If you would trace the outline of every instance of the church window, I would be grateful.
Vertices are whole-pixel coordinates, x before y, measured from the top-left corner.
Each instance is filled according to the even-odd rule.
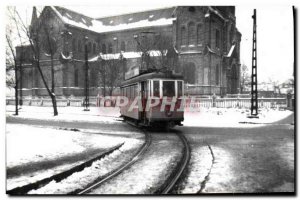
[[[203,39],[203,33],[202,26],[203,25],[199,24],[197,26],[197,44],[201,44]]]
[[[216,34],[215,38],[216,36],[215,40],[216,38],[216,42],[215,45],[216,43],[216,48],[220,48],[220,31],[216,29]]]
[[[195,24],[194,22],[190,22],[188,26],[188,45],[196,44],[195,43],[196,35]]]
[[[108,53],[112,53],[113,52],[113,48],[111,43],[109,43],[108,46]]]
[[[121,44],[121,51],[124,51],[125,53],[125,41],[122,41]]]
[[[104,44],[102,44],[102,53],[105,54],[106,54],[106,45]]]
[[[72,43],[72,51],[75,52],[76,50],[76,43],[77,43],[75,38],[73,38]]]
[[[220,75],[219,72],[219,66],[217,63],[216,68],[216,75],[215,73],[216,77],[215,75],[216,83],[216,85],[219,85],[219,78],[220,80],[219,75]]]
[[[96,54],[96,45],[97,44],[93,43],[93,53]]]
[[[181,32],[180,37],[180,44],[182,45],[186,45],[186,28],[185,27],[181,27],[181,29],[180,34]]]
[[[79,79],[78,74],[79,76],[78,69],[75,69],[74,76],[74,83],[75,87],[78,87],[79,85]]]

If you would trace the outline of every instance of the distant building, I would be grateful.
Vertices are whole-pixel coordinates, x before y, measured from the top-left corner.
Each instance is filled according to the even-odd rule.
[[[138,37],[153,37],[162,35],[170,39],[173,48],[164,50],[167,58],[172,54],[172,58],[176,58],[177,63],[172,70],[183,74],[186,82],[186,93],[190,95],[210,95],[214,93],[220,95],[239,93],[240,71],[240,48],[241,34],[236,27],[235,6],[186,6],[172,7],[100,18],[94,19],[64,8],[56,6],[46,6],[38,18],[35,9],[33,9],[31,28],[32,34],[39,24],[44,24],[49,28],[60,33],[53,39],[59,42],[54,58],[55,72],[55,92],[58,97],[84,96],[85,78],[84,47],[86,43],[89,51],[89,77],[90,95],[95,96],[103,94],[103,87],[99,73],[100,68],[104,61],[111,60],[119,60],[118,64],[120,68],[120,79],[124,78],[126,72],[136,67],[142,66],[144,61],[143,56],[139,50]],[[22,88],[24,96],[44,96],[48,94],[33,61],[28,61],[29,54],[25,63],[22,67]],[[50,58],[46,46],[42,50],[40,57],[40,62],[48,82],[50,83]],[[21,51],[19,46],[16,50],[19,58],[22,52],[30,54],[30,47],[26,46]],[[149,57],[158,57],[162,55],[154,48]]]

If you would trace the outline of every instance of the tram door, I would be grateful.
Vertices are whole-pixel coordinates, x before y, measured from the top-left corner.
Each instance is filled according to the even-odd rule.
[[[141,94],[142,106],[143,108],[141,114],[141,120],[144,122],[146,122],[146,115],[145,111],[147,99],[147,83],[148,82],[145,81],[141,82]]]

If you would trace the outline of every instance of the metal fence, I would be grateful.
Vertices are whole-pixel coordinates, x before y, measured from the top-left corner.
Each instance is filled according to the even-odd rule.
[[[199,107],[211,108],[209,107],[226,108],[250,108],[251,104],[251,98],[186,98],[186,107],[201,108]],[[258,98],[258,104],[259,108],[270,108],[287,107],[287,98]],[[57,99],[57,107],[64,107],[68,106],[75,107],[79,107],[83,106],[83,99]],[[52,102],[51,99],[23,99],[23,105],[34,106],[52,106]],[[90,100],[90,107],[113,107],[115,104],[115,102],[110,100],[101,101],[101,98],[92,97]],[[15,100],[11,98],[12,99],[6,99],[6,105],[15,105]]]
[[[195,108],[200,107],[204,107],[208,108],[212,107],[223,108],[250,108],[251,106],[251,99],[249,98],[219,98],[215,99],[209,98],[198,98],[193,100],[187,101],[186,107],[193,107]],[[287,104],[287,99],[283,98],[259,98],[258,100],[258,104],[259,108],[272,108],[285,107]]]

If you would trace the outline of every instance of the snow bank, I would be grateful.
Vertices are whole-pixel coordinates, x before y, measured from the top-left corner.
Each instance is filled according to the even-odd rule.
[[[91,157],[97,153],[98,154],[123,142],[132,143],[132,141],[137,139],[128,138],[117,136],[108,136],[97,134],[88,134],[80,132],[34,127],[26,125],[16,124],[6,124],[6,169],[11,171],[7,179],[7,188],[10,189],[43,179],[44,178],[55,174],[79,164],[89,157]],[[21,176],[14,173],[14,170],[19,168],[23,170]],[[43,163],[47,163],[48,167],[42,167]]]
[[[136,139],[132,139],[126,141],[124,145],[118,150],[106,156],[102,159],[94,162],[91,166],[86,168],[82,171],[75,173],[63,180],[59,182],[53,181],[41,188],[34,190],[30,191],[29,194],[64,194],[72,192],[76,190],[81,190],[87,187],[91,183],[92,183],[100,177],[102,177],[107,174],[111,172],[121,166],[126,162],[128,162],[137,148],[144,143],[140,140]]]
[[[253,127],[264,126],[270,123],[273,123],[282,119],[283,119],[294,112],[287,110],[282,111],[278,110],[272,110],[264,109],[259,112],[259,118],[246,118],[250,115],[249,110],[244,109],[226,108],[201,108],[196,112],[190,112],[186,111],[184,115],[184,119],[183,126],[206,127]]]
[[[58,107],[58,116],[53,116],[53,108],[51,107],[26,106],[22,106],[22,108],[19,112],[19,116],[14,116],[14,111],[15,107],[12,105],[6,105],[6,116],[19,118],[34,119],[48,120],[61,121],[73,121],[71,122],[77,121],[98,122],[110,124],[111,123],[121,123],[119,118],[120,114],[119,108],[107,107],[90,107],[90,111],[83,111],[83,107]]]

